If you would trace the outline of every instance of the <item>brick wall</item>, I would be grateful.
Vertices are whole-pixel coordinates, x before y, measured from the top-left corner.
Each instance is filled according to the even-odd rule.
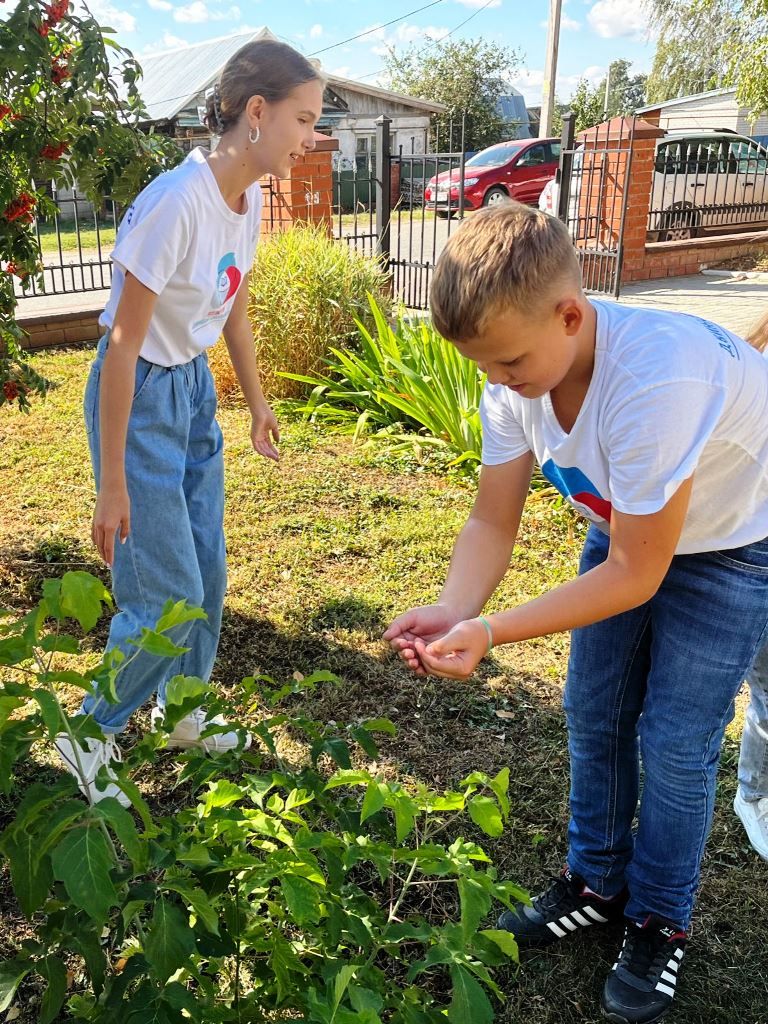
[[[618,235],[622,202],[626,189],[626,212],[623,237],[622,283],[696,274],[704,266],[757,251],[768,252],[768,231],[709,236],[672,242],[647,242],[647,226],[653,180],[656,141],[665,134],[658,126],[658,116],[630,123],[617,118],[579,134],[585,148],[584,173],[579,194],[579,215],[589,227],[587,240],[579,240],[587,251],[614,244]],[[606,272],[603,257],[588,254],[584,256],[582,265],[585,284],[594,286]],[[628,176],[624,172],[631,145],[631,166]],[[588,152],[591,148],[596,151],[591,161]]]
[[[24,348],[34,350],[50,346],[64,346],[98,341],[100,333],[98,318],[102,309],[89,311],[83,310],[61,313],[47,313],[31,317],[20,317],[19,322],[27,336]]]

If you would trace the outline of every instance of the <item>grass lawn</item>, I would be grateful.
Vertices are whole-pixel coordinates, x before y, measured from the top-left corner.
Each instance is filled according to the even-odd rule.
[[[256,459],[249,447],[247,418],[240,409],[223,409],[221,419],[227,443],[227,537],[230,556],[230,585],[215,679],[236,698],[240,678],[262,672],[281,677],[325,667],[345,682],[302,699],[305,711],[315,717],[341,721],[385,715],[397,723],[398,737],[384,742],[378,769],[403,780],[421,779],[438,788],[452,784],[473,768],[493,773],[510,766],[512,818],[502,839],[478,837],[505,876],[535,890],[560,868],[566,847],[568,776],[565,728],[561,700],[568,645],[565,635],[523,643],[495,653],[468,684],[411,678],[378,639],[392,615],[414,603],[434,599],[444,576],[454,536],[472,504],[471,488],[411,462],[396,462],[354,446],[348,437],[294,421],[284,421],[283,461],[279,469]],[[42,579],[74,567],[100,572],[88,535],[94,495],[79,407],[91,352],[68,351],[40,356],[39,368],[61,384],[28,418],[4,410],[0,416],[0,606],[25,610],[39,593]],[[739,725],[733,724],[725,747],[715,823],[705,864],[694,935],[683,973],[684,983],[669,1020],[681,1024],[765,1024],[768,1019],[768,917],[765,912],[768,868],[751,850],[730,806],[734,793]],[[496,1021],[532,1024],[597,1024],[599,992],[618,945],[617,933],[578,937],[550,951],[523,955],[521,966],[499,978],[509,1000],[497,1008]],[[523,600],[573,575],[582,531],[570,515],[541,500],[529,504],[514,561],[495,602],[498,606]],[[14,902],[4,868],[0,866],[0,962],[25,933],[25,922]],[[20,773],[17,792],[0,799],[0,828],[29,781],[56,777],[48,750],[36,749]],[[187,795],[174,787],[177,767],[168,753],[162,776],[138,779],[142,792],[156,805],[171,804]],[[132,728],[146,728],[149,716],[143,711]]]
[[[44,256],[58,255],[59,249],[59,237],[62,251],[67,253],[78,252],[78,236],[73,226],[68,222],[62,222],[60,226],[60,233],[58,237],[54,226],[40,225],[40,237],[41,249]],[[114,245],[116,232],[112,225],[99,226],[98,241],[96,231],[91,220],[85,220],[85,226],[80,225],[80,246],[83,251],[97,250],[100,242],[104,256],[108,255]]]

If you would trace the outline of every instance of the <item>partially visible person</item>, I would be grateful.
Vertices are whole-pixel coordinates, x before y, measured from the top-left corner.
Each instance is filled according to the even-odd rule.
[[[750,686],[750,699],[745,718],[738,772],[738,788],[733,807],[743,824],[753,849],[768,862],[768,643],[761,648],[747,678]],[[750,334],[747,340],[768,358],[768,315],[767,313]]]

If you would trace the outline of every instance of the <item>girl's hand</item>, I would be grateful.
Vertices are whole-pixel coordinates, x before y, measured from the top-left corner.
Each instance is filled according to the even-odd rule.
[[[478,619],[471,619],[460,622],[442,637],[428,644],[417,637],[413,644],[420,661],[427,673],[438,676],[455,679],[467,679],[489,651],[489,633],[485,625]]]
[[[441,638],[460,621],[460,615],[447,606],[440,603],[413,608],[396,618],[383,635],[383,639],[389,642],[392,647],[409,668],[417,674],[422,676],[427,674],[417,652],[415,643],[418,639],[424,645]]]
[[[92,540],[97,547],[101,556],[108,565],[113,566],[115,537],[119,529],[121,543],[125,543],[130,533],[130,500],[125,484],[112,488],[102,488],[98,492],[92,527]]]
[[[276,445],[280,438],[280,432],[276,418],[270,406],[265,402],[255,409],[252,415],[251,439],[254,450],[263,457],[277,461],[280,457]]]

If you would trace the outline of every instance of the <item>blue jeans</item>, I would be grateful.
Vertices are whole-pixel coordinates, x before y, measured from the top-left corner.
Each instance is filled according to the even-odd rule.
[[[166,600],[184,600],[205,610],[208,618],[176,627],[168,636],[189,651],[173,660],[141,652],[117,677],[117,706],[94,694],[85,698],[82,711],[92,715],[106,734],[123,731],[131,714],[155,692],[162,705],[167,681],[178,673],[209,679],[216,656],[226,584],[226,556],[223,529],[223,439],[215,416],[217,404],[215,389],[205,353],[185,364],[166,368],[138,358],[133,402],[128,426],[125,465],[131,508],[131,530],[125,545],[116,540],[112,579],[117,612],[112,618],[107,649],[118,647],[128,656],[137,650],[126,642],[157,623]],[[99,418],[99,381],[109,335],[101,339],[86,387],[84,413],[96,485],[100,478]]]
[[[738,774],[741,796],[748,801],[756,801],[763,798],[768,798],[768,643],[761,648],[747,677],[750,687],[750,703],[747,710],[742,738]]]
[[[627,885],[630,895],[626,916],[640,923],[653,912],[686,929],[690,922],[704,849],[712,819],[720,749],[724,731],[734,712],[733,701],[766,633],[768,622],[768,540],[730,551],[676,556],[655,596],[640,607],[573,632],[565,697],[572,776],[568,864],[597,894],[610,898]],[[586,572],[606,559],[610,539],[591,526],[582,555],[580,573]],[[644,775],[639,808],[641,758]],[[638,811],[636,835],[631,827]]]

